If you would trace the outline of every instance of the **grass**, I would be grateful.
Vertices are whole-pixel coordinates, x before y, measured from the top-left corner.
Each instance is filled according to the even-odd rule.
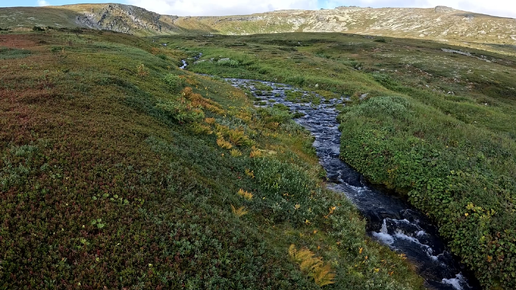
[[[83,31],[79,33],[62,31],[1,35],[7,49],[31,51],[22,58],[0,59],[0,254],[0,289],[151,288],[192,289],[289,289],[294,285],[301,289],[319,289],[318,283],[328,289],[423,289],[422,279],[416,275],[412,266],[400,256],[370,240],[365,233],[365,222],[345,198],[325,189],[321,179],[323,172],[311,146],[312,138],[291,120],[291,116],[281,108],[257,109],[243,92],[221,81],[176,69],[185,51],[164,48],[148,39],[108,32]],[[308,272],[289,256],[290,245],[310,251],[324,266]],[[239,66],[212,65],[216,68],[238,70],[241,65],[249,65],[243,55],[235,56]]]
[[[383,184],[394,189],[436,222],[442,235],[452,250],[472,270],[485,289],[513,289],[516,285],[514,256],[516,252],[515,208],[516,162],[516,118],[513,113],[516,108],[514,80],[516,73],[516,60],[513,56],[425,41],[389,38],[376,39],[357,35],[303,33],[298,34],[238,36],[222,36],[167,39],[174,45],[203,53],[201,61],[190,67],[192,71],[220,76],[258,79],[287,83],[330,97],[350,97],[347,106],[338,108],[343,112],[340,117],[342,134],[341,157],[375,183]],[[227,57],[238,60],[239,66],[221,66],[211,60]],[[290,92],[289,97],[291,101],[306,102],[309,98]],[[463,51],[470,54],[450,54],[449,50]],[[230,46],[234,42],[247,44],[244,46]]]
[[[9,59],[22,58],[26,57],[31,54],[31,52],[26,50],[18,49],[6,48],[0,47],[0,60],[5,60]]]

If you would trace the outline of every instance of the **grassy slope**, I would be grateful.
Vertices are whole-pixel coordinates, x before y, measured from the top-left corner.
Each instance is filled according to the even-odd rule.
[[[397,190],[436,221],[452,249],[473,270],[486,288],[514,289],[515,285],[516,229],[515,203],[516,173],[516,114],[516,89],[513,82],[516,72],[516,58],[509,56],[429,42],[330,34],[285,34],[281,35],[257,35],[246,37],[204,37],[180,39],[161,39],[183,48],[193,55],[203,51],[203,58],[190,68],[198,72],[228,76],[271,80],[299,85],[318,90],[322,95],[349,94],[352,100],[341,116],[342,126],[342,158],[369,177],[373,182],[382,183]],[[469,51],[471,56],[444,52],[442,48]],[[217,61],[228,56],[231,60]]]
[[[321,170],[310,146],[311,138],[279,110],[256,110],[243,92],[224,83],[178,70],[176,66],[183,52],[153,47],[151,41],[120,34],[104,33],[75,33],[0,34],[0,242],[0,289],[97,289],[102,287],[136,289],[289,289],[294,285],[300,289],[318,289],[313,279],[288,254],[289,245],[308,248],[327,263],[336,275],[333,284],[324,287],[339,289],[421,289],[422,281],[402,258],[366,238],[363,221],[345,199],[325,190],[320,183]],[[237,195],[241,188],[254,196],[249,200]],[[238,217],[231,209],[246,208],[247,214]]]
[[[53,6],[39,7],[26,7],[0,8],[0,31],[4,30],[19,31],[29,31],[35,29],[44,29],[48,30],[65,29],[79,29],[89,27],[93,27],[99,30],[106,30],[126,33],[139,36],[148,36],[165,34],[168,35],[184,32],[184,29],[178,27],[173,23],[176,18],[175,16],[159,15],[141,8],[134,6],[119,4],[78,4],[76,5]]]
[[[20,27],[31,29],[35,26],[44,27],[64,27],[73,28],[77,26],[75,22],[76,12],[66,9],[59,8],[31,7],[16,7],[14,8],[4,8],[0,9],[0,13],[1,21],[0,28],[11,28],[16,29],[16,27]]]

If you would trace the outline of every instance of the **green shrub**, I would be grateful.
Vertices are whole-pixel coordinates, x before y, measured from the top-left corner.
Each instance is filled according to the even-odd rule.
[[[180,123],[188,123],[200,121],[204,119],[205,117],[204,113],[201,109],[197,108],[193,108],[189,103],[180,102],[178,99],[173,101],[165,101],[157,104],[156,108],[161,110],[168,116],[172,119]]]
[[[161,59],[166,61],[169,60],[168,56],[164,54],[157,54],[156,56]]]
[[[256,90],[269,92],[273,90],[274,89],[270,86],[266,84],[259,82],[257,82],[253,84]]]
[[[284,123],[291,119],[292,119],[292,115],[287,107],[283,105],[279,104],[275,104],[273,107],[261,108],[259,108],[257,112],[260,117],[263,121],[267,123],[271,122]]]
[[[282,162],[274,158],[263,157],[261,158],[254,158],[252,163],[255,178],[260,187],[260,192],[262,196],[256,196],[259,201],[257,207],[264,212],[265,216],[278,222],[288,220],[299,225],[311,220],[314,220],[316,216],[321,216],[322,210],[317,203],[313,202],[313,197],[317,193],[312,191],[316,185],[313,179],[307,175],[305,171],[298,167],[292,164]]]
[[[292,84],[299,86],[301,86],[305,85],[306,79],[302,76],[293,76],[291,77],[287,77],[286,82]]]
[[[185,82],[183,78],[177,75],[168,73],[170,74],[165,75],[164,80],[164,81],[168,86],[170,89],[172,93],[176,93],[180,91],[184,88],[185,84]]]
[[[371,118],[375,118],[380,115],[384,116],[388,116],[400,120],[406,120],[410,119],[412,113],[410,109],[410,104],[405,98],[401,97],[382,96],[369,99],[363,103],[359,106],[349,107],[344,107],[343,112],[347,114],[346,117],[349,118],[357,117],[361,116]]]
[[[217,64],[222,66],[237,67],[241,64],[236,60],[231,59],[227,58],[222,58],[224,59],[219,59],[217,62]]]
[[[1,159],[0,165],[0,189],[6,191],[10,189],[11,187],[20,186],[26,183],[31,175],[40,174],[48,169],[48,164],[44,163],[44,160],[37,146],[31,145],[23,145],[21,146],[15,146],[5,151]]]

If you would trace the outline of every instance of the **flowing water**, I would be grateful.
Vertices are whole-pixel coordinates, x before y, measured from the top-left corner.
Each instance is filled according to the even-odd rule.
[[[287,92],[295,91],[304,95],[310,94],[287,85],[263,81],[230,78],[226,78],[228,82],[234,86],[250,90],[256,98],[262,102],[264,106],[272,106],[276,104],[282,104],[288,107],[292,112],[301,113],[304,117],[296,118],[296,122],[308,130],[315,138],[313,145],[316,150],[320,163],[326,171],[328,180],[328,188],[346,195],[356,206],[368,222],[368,234],[397,252],[402,253],[417,267],[419,273],[426,281],[427,288],[442,290],[475,290],[480,288],[474,277],[463,273],[463,266],[459,264],[447,249],[436,228],[427,217],[409,204],[393,195],[368,183],[362,175],[357,172],[339,158],[341,133],[338,128],[336,105],[344,103],[344,98],[327,100],[320,96],[314,95],[322,100],[319,104],[292,102],[287,99]],[[265,91],[256,88],[257,83],[261,87],[268,86],[273,89]],[[186,69],[188,63],[183,59],[181,69]]]
[[[181,64],[180,69],[184,69],[182,70],[186,69],[186,68],[188,65],[186,61],[187,60],[182,60],[182,66]]]
[[[186,60],[184,59],[181,60],[182,64],[179,68],[183,70],[185,70],[187,68],[188,64]],[[191,58],[190,59],[194,61],[194,62],[198,60],[202,57],[202,53],[199,53],[199,54]]]
[[[426,281],[427,287],[433,289],[452,289],[461,290],[480,289],[472,282],[473,278],[468,279],[461,270],[461,266],[448,251],[445,245],[438,235],[437,230],[424,215],[404,201],[369,184],[364,177],[351,168],[339,158],[341,136],[336,118],[338,114],[335,105],[343,102],[345,98],[328,100],[316,95],[322,100],[321,104],[301,103],[288,101],[286,93],[292,91],[307,95],[308,93],[295,89],[287,85],[261,81],[229,78],[225,80],[234,86],[248,89],[261,101],[263,106],[271,106],[279,103],[287,106],[291,111],[305,114],[295,121],[311,132],[315,138],[314,145],[321,164],[327,172],[329,188],[345,195],[352,201],[368,221],[368,233],[380,242],[388,246],[394,251],[405,254],[408,259],[416,265],[420,274]],[[257,84],[260,89],[265,84],[273,89],[265,92],[256,89]]]

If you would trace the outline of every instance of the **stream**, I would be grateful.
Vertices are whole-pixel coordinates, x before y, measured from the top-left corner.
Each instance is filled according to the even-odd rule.
[[[287,91],[297,91],[299,95],[308,93],[283,84],[262,81],[229,78],[225,80],[234,86],[249,89],[263,106],[271,106],[275,104],[282,104],[288,107],[291,111],[304,114],[304,116],[294,120],[312,133],[315,138],[313,145],[322,165],[327,172],[328,188],[337,192],[345,194],[356,206],[368,222],[368,234],[375,239],[399,253],[403,253],[417,268],[419,273],[426,281],[426,286],[431,289],[448,290],[467,290],[480,289],[473,277],[463,274],[462,267],[449,252],[438,234],[438,230],[426,216],[404,201],[383,190],[370,185],[363,176],[349,166],[339,158],[341,133],[338,128],[336,105],[344,102],[344,98],[327,100],[320,96],[311,94],[322,100],[320,104],[292,102],[287,100]],[[262,91],[256,88],[257,83],[259,88],[265,85],[271,87],[272,91]]]
[[[224,79],[235,87],[249,89],[260,102],[262,106],[272,106],[276,104],[282,104],[286,106],[294,113],[300,113],[305,115],[294,120],[309,131],[315,138],[313,145],[321,164],[326,171],[328,180],[327,184],[328,188],[346,196],[358,209],[367,221],[367,231],[370,236],[398,253],[404,254],[417,268],[419,274],[425,279],[427,288],[441,290],[477,290],[481,288],[473,276],[464,273],[464,268],[448,250],[444,242],[440,237],[437,229],[425,215],[403,200],[389,193],[383,189],[370,184],[363,176],[348,165],[339,158],[341,133],[338,128],[337,112],[335,105],[344,103],[345,98],[327,100],[322,96],[297,89],[289,85],[263,81],[232,78]],[[321,100],[320,104],[305,103],[289,101],[287,95],[290,90],[304,96],[312,95]],[[263,91],[256,87],[258,83],[258,87],[269,86],[272,90]],[[186,69],[188,63],[183,59],[181,69]],[[193,59],[197,60],[202,54]]]

